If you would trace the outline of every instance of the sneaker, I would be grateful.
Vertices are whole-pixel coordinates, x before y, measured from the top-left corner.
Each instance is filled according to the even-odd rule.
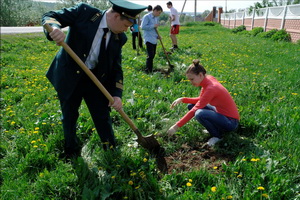
[[[207,145],[211,147],[212,146],[213,146],[217,143],[222,140],[222,139],[215,137],[213,137],[209,139],[207,143]]]

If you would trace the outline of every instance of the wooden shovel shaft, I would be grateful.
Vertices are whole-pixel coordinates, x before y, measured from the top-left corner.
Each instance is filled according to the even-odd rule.
[[[113,97],[110,94],[97,78],[89,69],[83,62],[69,46],[69,45],[64,42],[61,42],[60,44],[65,50],[74,60],[89,77],[96,85],[106,97],[109,101],[111,103],[115,102],[114,101]],[[135,125],[132,121],[123,110],[124,109],[122,109],[118,110],[119,113],[126,122],[136,134],[139,138],[142,137],[143,137]],[[53,31],[53,28],[48,24],[44,24],[43,26],[49,33]]]
[[[171,66],[171,63],[165,48],[163,44],[162,40],[158,32],[157,28],[155,28],[155,30],[157,34],[163,49],[164,53],[165,54],[169,65]]]

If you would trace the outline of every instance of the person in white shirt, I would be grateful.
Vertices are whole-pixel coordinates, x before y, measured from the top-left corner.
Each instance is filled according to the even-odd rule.
[[[170,37],[172,41],[172,45],[174,45],[169,49],[174,50],[178,49],[177,40],[177,39],[176,35],[179,34],[179,29],[180,25],[178,12],[177,11],[173,6],[171,1],[169,1],[168,3],[167,1],[167,6],[170,10],[170,20],[171,26],[170,33]]]

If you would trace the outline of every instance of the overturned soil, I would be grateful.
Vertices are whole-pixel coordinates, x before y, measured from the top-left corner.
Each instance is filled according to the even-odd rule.
[[[188,171],[196,170],[205,168],[205,169],[218,171],[222,169],[222,164],[227,163],[234,159],[231,156],[218,152],[213,148],[206,146],[205,144],[201,144],[197,147],[192,147],[187,144],[183,144],[179,150],[165,157],[168,167],[168,174],[174,173],[178,173]]]

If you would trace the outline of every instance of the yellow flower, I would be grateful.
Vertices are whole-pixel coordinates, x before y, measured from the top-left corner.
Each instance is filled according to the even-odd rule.
[[[268,194],[265,193],[261,195],[264,197],[267,198],[269,197]]]
[[[135,176],[137,174],[134,172],[129,175],[131,176]]]
[[[38,148],[38,146],[36,145],[32,146],[35,148]]]
[[[242,178],[242,175],[240,174],[236,177],[238,178]]]
[[[216,192],[217,188],[217,186],[216,188],[215,186],[211,188],[212,193],[213,192]]]
[[[110,178],[114,179],[117,177],[113,176]]]
[[[144,158],[143,161],[146,162],[148,161],[147,158]]]
[[[215,169],[215,170],[219,168],[216,166],[212,168]]]
[[[191,187],[192,185],[193,184],[189,182],[187,183],[186,184],[187,187]]]
[[[30,142],[32,143],[30,144],[33,144],[37,142],[34,140]]]
[[[228,197],[227,195],[227,199],[233,199],[233,196],[229,195]]]
[[[139,185],[135,187],[135,189],[139,189],[140,187],[140,185]]]
[[[129,181],[128,183],[129,185],[133,185],[133,181]]]
[[[192,183],[194,181],[191,179],[189,179],[189,182]]]
[[[265,188],[261,186],[260,186],[256,189],[261,190],[265,190]]]
[[[39,130],[41,128],[37,127],[36,126],[35,130]]]

